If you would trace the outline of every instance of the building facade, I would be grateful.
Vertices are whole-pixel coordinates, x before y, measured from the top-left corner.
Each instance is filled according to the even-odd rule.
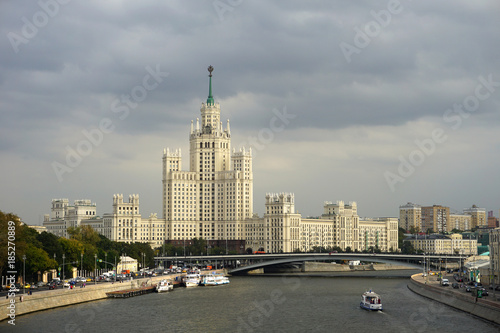
[[[399,208],[400,213],[399,218],[399,227],[403,228],[405,231],[410,232],[412,229],[417,232],[423,232],[422,223],[421,206],[410,202],[409,202],[405,205],[401,205]]]
[[[490,230],[489,241],[489,250],[489,254],[491,262],[491,271],[490,273],[492,278],[490,279],[494,280],[496,285],[500,285],[500,228],[497,228]]]
[[[471,216],[471,228],[482,227],[487,226],[486,209],[477,207],[478,206],[474,205],[471,207],[463,210],[463,213]]]
[[[451,230],[458,230],[463,231],[470,230],[471,226],[471,217],[470,215],[462,214],[450,214],[449,217],[449,228],[451,228]]]
[[[449,221],[449,207],[445,207],[440,205],[434,205],[432,206],[425,206],[421,207],[422,220],[422,224],[423,232],[425,232],[431,228],[434,232],[439,232],[439,233],[451,231]]]
[[[409,241],[417,251],[421,251],[426,254],[461,255],[468,256],[473,255],[477,255],[477,240],[473,239],[462,239],[462,235],[458,234],[453,234],[449,236],[436,234],[431,235],[414,235],[405,239],[405,241]]]

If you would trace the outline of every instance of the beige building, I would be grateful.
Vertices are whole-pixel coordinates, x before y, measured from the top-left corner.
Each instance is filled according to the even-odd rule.
[[[421,206],[408,202],[407,204],[399,207],[400,212],[399,219],[399,226],[408,232],[413,228],[417,232],[423,232],[422,225]]]
[[[416,250],[420,250],[427,254],[436,254],[465,255],[463,256],[477,255],[477,240],[470,240],[468,239],[464,240],[460,234],[453,234],[450,236],[435,234],[430,235],[414,235],[404,240],[410,242]]]
[[[430,229],[434,232],[439,232],[439,233],[451,231],[453,228],[450,229],[449,218],[449,207],[445,207],[440,205],[434,205],[432,206],[425,206],[421,207],[422,224],[423,232],[425,232]]]
[[[134,272],[138,271],[138,261],[135,259],[128,256],[120,256],[120,261],[117,265],[117,274],[119,274],[123,271],[129,270],[130,272]]]
[[[47,231],[61,237],[68,237],[67,228],[72,227],[78,227],[83,220],[96,217],[96,204],[91,202],[89,199],[75,200],[73,206],[69,206],[69,199],[53,199],[52,204],[51,213],[44,215],[44,219],[43,226],[46,227]]]
[[[474,205],[470,208],[465,209],[464,208],[463,213],[471,216],[471,228],[474,228],[488,225],[487,217],[486,213],[486,209],[477,207],[478,206]]]
[[[490,253],[491,263],[491,273],[494,278],[496,285],[500,285],[500,228],[496,228],[490,231],[489,240]]]
[[[471,229],[471,215],[461,214],[450,214],[449,217],[449,228],[451,228],[451,230],[455,230],[454,229],[462,231],[466,231]]]
[[[360,245],[362,250],[367,250],[371,248],[378,248],[383,252],[387,252],[389,251],[394,252],[398,250],[398,218],[384,217],[386,218],[366,219],[360,220],[359,224],[360,240]]]

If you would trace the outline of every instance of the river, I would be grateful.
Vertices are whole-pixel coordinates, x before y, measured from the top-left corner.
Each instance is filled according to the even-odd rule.
[[[500,327],[415,294],[407,288],[408,279],[397,277],[398,273],[384,274],[384,278],[366,277],[360,271],[359,277],[261,276],[231,277],[229,285],[213,287],[177,288],[172,292],[159,294],[155,293],[126,299],[109,299],[35,313],[17,317],[15,331],[20,332],[208,332],[430,332],[498,332]],[[384,308],[384,312],[369,312],[359,307],[360,295],[369,288],[381,295]],[[0,324],[0,331],[13,330],[5,321]]]

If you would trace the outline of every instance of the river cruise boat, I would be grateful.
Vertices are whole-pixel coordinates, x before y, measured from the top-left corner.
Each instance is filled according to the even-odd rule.
[[[185,287],[198,287],[201,281],[201,277],[199,273],[189,273],[185,276],[184,276],[182,281]]]
[[[360,305],[361,308],[368,310],[378,311],[382,311],[382,304],[380,296],[370,290],[366,292],[362,295],[362,299]]]
[[[173,290],[173,284],[169,281],[164,279],[160,281],[159,281],[156,287],[156,291],[159,293]]]
[[[227,284],[229,283],[229,278],[225,276],[222,274],[211,274],[209,275],[204,275],[202,278],[200,285],[207,286],[213,286]]]

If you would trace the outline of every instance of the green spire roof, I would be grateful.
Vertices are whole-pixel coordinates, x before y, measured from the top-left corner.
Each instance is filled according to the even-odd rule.
[[[210,65],[208,68],[209,74],[209,95],[207,99],[207,105],[214,105],[214,100],[212,94],[212,86],[211,84],[212,72],[214,68]]]

